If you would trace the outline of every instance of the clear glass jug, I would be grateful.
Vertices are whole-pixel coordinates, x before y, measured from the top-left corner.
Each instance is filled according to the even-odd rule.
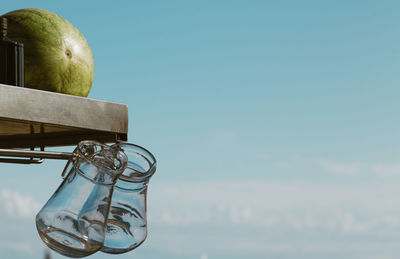
[[[146,208],[147,188],[150,177],[156,172],[156,160],[150,152],[139,146],[127,143],[119,143],[112,146],[121,150],[127,155],[128,159],[127,167],[117,181],[114,187],[114,191],[111,204],[106,231],[106,237],[101,251],[107,253],[116,254],[128,252],[134,249],[144,242],[147,236],[147,223]]]
[[[94,141],[82,141],[78,145],[74,152],[75,156],[75,160],[67,162],[68,173],[60,186],[36,216],[36,224],[39,235],[46,245],[52,249],[63,255],[71,257],[83,257],[92,254],[101,249],[104,243],[106,223],[110,205],[114,184],[125,168],[127,163],[127,157],[122,151]]]

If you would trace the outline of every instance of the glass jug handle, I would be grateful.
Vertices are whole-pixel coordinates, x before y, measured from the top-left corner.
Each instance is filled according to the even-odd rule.
[[[69,166],[75,159],[75,157],[71,157],[73,158],[69,159],[63,170],[61,176],[63,180],[66,176],[66,174],[68,170]],[[73,152],[74,153],[76,153],[77,149],[76,147]]]

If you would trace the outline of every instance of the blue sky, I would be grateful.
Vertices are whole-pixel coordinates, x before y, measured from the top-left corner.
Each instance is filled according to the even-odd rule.
[[[34,3],[27,1],[2,2],[2,13],[21,8],[32,7],[50,10],[69,20],[84,34],[92,49],[95,61],[95,81],[88,97],[129,104],[129,141],[147,147],[158,159],[158,168],[150,183],[148,201],[149,235],[145,243],[131,253],[117,256],[121,258],[269,258],[398,258],[400,254],[400,209],[398,205],[400,174],[399,72],[400,68],[400,3],[396,1],[117,1],[74,1],[60,2],[39,0]],[[60,174],[65,161],[47,161],[40,166],[0,165],[3,176],[0,182],[0,258],[42,258],[45,248],[36,233],[33,217],[61,182]],[[95,253],[91,258],[110,258],[109,254]],[[63,257],[52,252],[54,259]]]

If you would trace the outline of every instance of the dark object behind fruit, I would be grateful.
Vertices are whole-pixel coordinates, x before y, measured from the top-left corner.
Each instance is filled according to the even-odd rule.
[[[0,69],[0,83],[2,84],[19,86],[24,87],[24,61],[23,44],[15,41],[11,39],[7,36],[7,28],[8,26],[6,18],[2,17],[0,20]]]

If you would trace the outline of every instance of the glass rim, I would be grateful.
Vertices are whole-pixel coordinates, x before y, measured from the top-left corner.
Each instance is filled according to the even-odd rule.
[[[128,159],[125,153],[124,152],[120,152],[122,150],[118,150],[113,147],[94,140],[83,140],[78,143],[78,144],[76,148],[77,155],[81,158],[92,164],[93,164],[98,167],[112,170],[117,172],[117,174],[121,174],[125,169],[127,167],[123,166],[125,159],[126,165],[128,160]],[[82,145],[86,144],[86,143],[90,144],[94,144],[102,147],[103,148],[109,149],[113,149],[119,152],[124,157],[121,161],[120,159],[121,165],[119,168],[114,169],[103,164],[97,162],[87,157],[82,151]]]
[[[120,142],[112,145],[111,147],[115,147],[124,152],[127,157],[127,165],[124,170],[125,172],[126,168],[130,168],[132,170],[141,174],[140,176],[130,176],[124,175],[124,172],[120,175],[119,180],[130,182],[142,182],[148,180],[155,173],[157,161],[153,154],[147,149],[143,147],[136,144],[125,142]],[[149,168],[144,172],[139,171],[129,167],[129,157],[125,152],[124,146],[125,147],[131,147],[136,148],[138,149],[136,153],[140,156],[147,160],[149,164]],[[142,153],[138,152],[140,151],[145,151]],[[148,157],[145,156],[147,155]]]

